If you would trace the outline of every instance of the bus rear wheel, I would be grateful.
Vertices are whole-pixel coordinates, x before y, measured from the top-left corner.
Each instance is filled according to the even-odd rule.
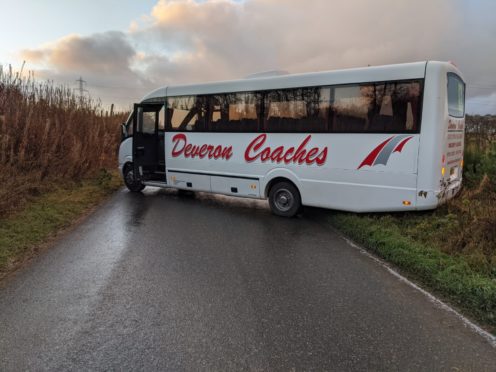
[[[296,187],[292,183],[283,181],[279,182],[272,186],[269,192],[269,203],[272,213],[279,216],[288,217],[292,217],[296,215],[301,209],[301,198],[299,193]]]
[[[138,192],[142,191],[145,187],[137,177],[135,177],[134,171],[134,167],[130,164],[129,164],[125,166],[123,174],[124,178],[124,182],[127,188],[132,192]]]

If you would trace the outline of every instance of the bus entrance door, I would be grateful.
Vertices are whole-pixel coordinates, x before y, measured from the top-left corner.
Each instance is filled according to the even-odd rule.
[[[166,182],[165,171],[165,152],[163,146],[164,141],[163,118],[160,117],[163,112],[164,104],[135,104],[133,113],[134,117],[133,140],[133,156],[134,174],[139,175],[142,181],[157,181]]]

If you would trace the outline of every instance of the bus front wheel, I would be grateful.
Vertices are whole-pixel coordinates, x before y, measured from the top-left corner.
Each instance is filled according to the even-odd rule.
[[[301,207],[301,198],[299,193],[296,187],[292,183],[283,181],[284,182],[279,182],[272,186],[269,192],[269,203],[272,213],[279,216],[288,217],[293,217],[300,211]]]
[[[135,177],[134,170],[134,166],[133,168],[132,164],[129,164],[125,166],[123,174],[124,176],[124,182],[127,188],[132,192],[138,192],[142,191],[145,187],[137,177]]]

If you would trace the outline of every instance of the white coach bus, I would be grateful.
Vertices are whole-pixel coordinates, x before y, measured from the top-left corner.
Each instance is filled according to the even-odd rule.
[[[293,217],[304,205],[359,212],[404,211],[432,209],[456,194],[461,188],[464,143],[465,85],[460,71],[450,62],[423,62],[322,72],[275,76],[192,85],[163,87],[149,94],[138,104],[123,127],[123,138],[119,152],[119,166],[126,185],[131,191],[140,192],[146,185],[215,193],[252,198],[267,199],[274,214]]]

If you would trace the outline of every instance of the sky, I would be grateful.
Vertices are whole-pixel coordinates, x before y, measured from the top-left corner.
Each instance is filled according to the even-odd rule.
[[[99,97],[105,105],[113,103],[124,109],[138,101],[148,92],[160,86],[242,78],[253,73],[271,70],[283,70],[295,73],[427,60],[453,61],[461,70],[467,83],[467,113],[496,114],[496,0],[189,0],[15,0],[0,0],[3,16],[0,25],[0,65],[12,64],[17,70],[26,60],[26,69],[32,70],[37,78],[76,87],[75,80],[81,77],[87,82],[85,87],[93,97]]]

